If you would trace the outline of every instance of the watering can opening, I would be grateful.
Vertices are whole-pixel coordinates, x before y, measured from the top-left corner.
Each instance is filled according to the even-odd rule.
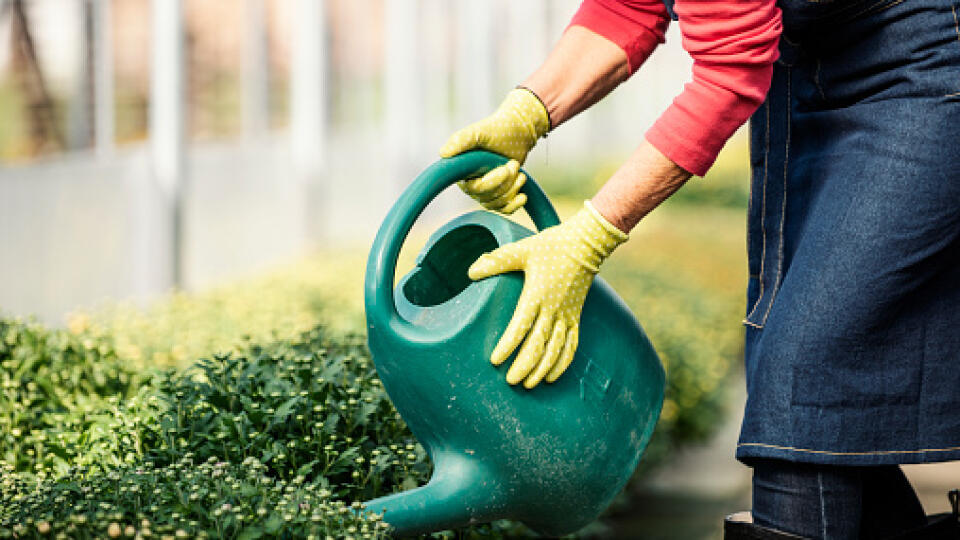
[[[498,242],[493,233],[481,225],[472,224],[459,227],[449,231],[432,245],[429,250],[418,262],[417,267],[408,280],[403,284],[402,293],[406,300],[415,306],[422,307],[436,306],[454,298],[473,283],[467,271],[471,264],[481,255],[498,247]]]

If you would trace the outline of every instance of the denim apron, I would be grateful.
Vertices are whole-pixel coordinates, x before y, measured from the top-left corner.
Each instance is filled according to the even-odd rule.
[[[960,460],[960,0],[782,0],[784,32],[768,98],[751,118],[751,194],[748,215],[749,282],[747,296],[745,359],[748,398],[737,454],[738,460],[761,457],[830,464],[870,465]]]
[[[960,0],[779,0],[785,28],[768,98],[751,118],[751,194],[748,213],[748,276],[745,359],[748,399],[736,456],[742,461],[760,457],[839,465],[874,465],[960,460]],[[664,0],[674,19],[673,0]]]

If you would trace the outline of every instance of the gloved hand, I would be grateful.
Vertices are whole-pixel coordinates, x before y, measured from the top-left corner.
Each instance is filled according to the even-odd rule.
[[[489,210],[510,214],[526,202],[526,195],[517,193],[527,178],[518,170],[538,139],[546,134],[550,128],[549,116],[543,104],[529,89],[515,89],[510,92],[497,110],[490,116],[454,133],[440,149],[440,156],[446,158],[474,149],[483,149],[500,154],[511,159],[507,164],[492,170],[480,178],[463,180],[458,183],[462,190]]]
[[[552,383],[565,371],[573,359],[578,343],[580,315],[587,292],[600,265],[618,245],[627,240],[628,236],[607,221],[586,201],[583,209],[564,223],[482,255],[468,269],[469,278],[476,280],[511,271],[523,271],[525,275],[523,289],[513,316],[489,359],[497,366],[507,359],[525,337],[525,341],[507,374],[507,382],[513,385],[523,380],[526,388],[534,388],[543,378]]]

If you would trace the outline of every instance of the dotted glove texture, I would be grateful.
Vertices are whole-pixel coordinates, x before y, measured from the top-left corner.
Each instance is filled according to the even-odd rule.
[[[513,316],[489,359],[495,365],[500,365],[523,343],[507,374],[507,382],[514,385],[523,380],[525,388],[532,388],[545,379],[553,383],[570,365],[578,344],[580,316],[587,292],[600,265],[618,245],[627,240],[629,236],[605,220],[586,200],[583,208],[566,222],[514,243],[505,245],[478,258],[467,271],[473,281],[511,271],[524,271],[524,285]]]
[[[500,154],[511,159],[507,164],[492,170],[481,178],[462,180],[458,184],[465,193],[489,210],[510,214],[526,203],[526,195],[518,193],[526,179],[518,170],[538,139],[546,134],[550,128],[549,116],[542,103],[530,90],[520,88],[510,92],[494,114],[454,133],[440,149],[440,156],[446,158],[474,149],[481,149]]]

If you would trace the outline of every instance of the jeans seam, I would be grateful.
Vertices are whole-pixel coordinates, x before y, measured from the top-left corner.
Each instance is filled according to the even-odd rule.
[[[815,70],[814,74],[813,81],[817,90],[820,95],[821,99],[825,102],[826,100],[825,93],[822,87],[820,79],[822,64],[821,59],[817,57],[816,61]]]
[[[953,1],[951,4],[951,10],[954,22],[954,27],[957,38],[958,45],[960,45],[960,16],[958,16],[957,6],[957,2]],[[949,93],[942,96],[948,98],[960,97],[960,90],[955,92]]]
[[[960,22],[958,22],[958,17],[957,12],[956,5],[955,3],[951,5],[951,8],[954,20],[955,31],[958,39],[958,43],[960,43]]]
[[[865,7],[852,15],[844,13],[862,6],[855,3],[845,6],[841,6],[833,12],[833,17],[843,17],[841,21],[848,21],[878,8],[882,10],[902,2],[904,0],[895,0],[891,3],[883,5],[884,0],[882,0]],[[832,4],[835,0],[807,0],[808,3],[827,4]],[[889,2],[890,0],[885,0]]]
[[[904,2],[906,0],[895,0],[883,6],[876,5],[869,10],[861,14],[871,14],[883,11],[891,8]]]
[[[761,195],[761,215],[760,219],[761,231],[761,255],[759,277],[759,289],[758,296],[751,310],[745,317],[743,323],[760,328],[763,327],[749,321],[750,317],[754,314],[763,298],[764,290],[764,283],[763,279],[765,262],[766,248],[766,231],[765,227],[766,211],[766,199],[770,145],[770,98],[765,99],[765,127],[764,150],[764,168]]]
[[[855,19],[861,16],[880,12],[895,6],[903,2],[905,0],[892,0],[884,4],[880,2],[867,7],[860,11],[849,16],[846,20],[850,20]]]
[[[746,215],[746,226],[747,236],[746,240],[748,263],[748,280],[756,276],[750,270],[750,262],[749,258],[752,252],[752,248],[754,241],[753,236],[750,232],[750,219],[753,214],[753,210],[755,194],[754,178],[755,168],[751,161],[750,175],[750,188],[748,200],[748,211]],[[751,158],[754,150],[752,147],[753,145],[752,136],[750,138],[750,152]],[[751,126],[751,131],[753,130],[753,126]]]
[[[947,452],[960,451],[960,446],[947,447],[943,448],[929,448],[913,450],[887,450],[852,452],[844,452],[825,450],[819,450],[763,443],[749,442],[737,444],[737,448],[744,447],[755,447],[786,451],[838,456],[862,456],[889,455],[910,454],[932,452]]]
[[[786,73],[787,77],[786,114],[786,134],[783,175],[783,187],[780,222],[779,227],[778,260],[777,272],[770,295],[768,306],[760,323],[761,325],[765,325],[781,283],[784,254],[784,241],[785,215],[787,204],[788,170],[792,126],[791,107],[792,70],[788,68]]]
[[[781,39],[783,39],[786,43],[795,47],[799,47],[801,45],[797,42],[792,41],[789,37],[785,35],[781,35]]]
[[[818,480],[819,494],[821,514],[821,532],[822,538],[827,539],[827,523],[825,507],[824,494],[822,476],[822,470],[817,472]]]
[[[922,344],[919,348],[920,357],[919,368],[919,373],[922,374],[926,372],[926,365],[927,347],[928,343],[927,338],[927,321],[920,325],[920,343]],[[921,434],[922,419],[921,408],[916,406],[913,429],[914,440],[920,440]],[[924,396],[924,378],[921,374],[919,378],[919,383],[916,396]]]

